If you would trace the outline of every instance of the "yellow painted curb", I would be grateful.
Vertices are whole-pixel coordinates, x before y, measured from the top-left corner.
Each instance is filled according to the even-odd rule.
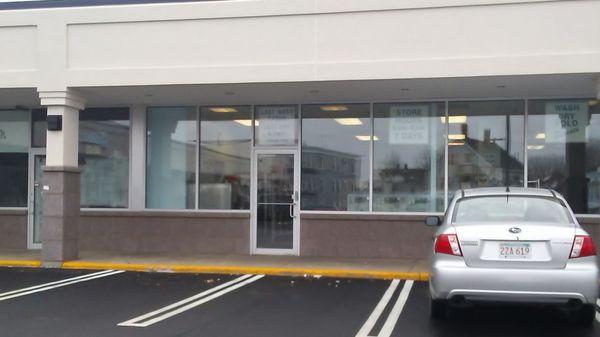
[[[0,267],[29,267],[33,268],[42,266],[41,265],[41,261],[33,260],[0,260]]]
[[[246,266],[231,266],[197,265],[156,264],[122,263],[82,261],[69,261],[62,264],[62,268],[69,269],[108,269],[133,271],[154,272],[193,273],[216,273],[239,274],[258,274],[288,276],[320,276],[333,277],[356,278],[395,279],[407,279],[411,280],[424,281],[428,280],[428,273],[424,272],[411,272],[372,270],[350,269],[312,268],[276,267]]]

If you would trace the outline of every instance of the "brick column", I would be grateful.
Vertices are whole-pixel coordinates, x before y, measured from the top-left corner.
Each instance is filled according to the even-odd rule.
[[[80,204],[80,171],[78,167],[78,136],[79,112],[84,106],[84,101],[71,90],[63,91],[44,91],[39,93],[41,104],[47,107],[49,116],[58,116],[61,120],[60,130],[47,130],[46,166],[43,167],[43,199],[42,250],[42,262],[44,266],[51,267],[59,266],[62,261],[78,259],[78,235]]]

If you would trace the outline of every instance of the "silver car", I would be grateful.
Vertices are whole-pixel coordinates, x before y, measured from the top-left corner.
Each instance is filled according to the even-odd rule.
[[[598,269],[596,259],[596,250],[591,238],[579,225],[572,211],[563,197],[552,190],[527,188],[480,188],[456,191],[442,222],[438,217],[427,217],[426,224],[432,226],[440,226],[436,233],[430,264],[430,313],[433,318],[441,318],[446,316],[450,307],[482,301],[489,302],[530,303],[561,305],[568,310],[576,321],[585,324],[591,324],[595,318],[595,305],[598,294]]]

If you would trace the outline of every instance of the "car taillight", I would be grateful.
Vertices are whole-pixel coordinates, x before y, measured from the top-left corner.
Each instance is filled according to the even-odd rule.
[[[570,258],[576,258],[590,256],[596,256],[596,249],[594,244],[592,240],[589,236],[585,235],[577,235],[575,236],[570,256]]]
[[[434,249],[436,253],[446,254],[458,256],[462,256],[462,254],[458,240],[457,236],[454,234],[442,234],[437,237]]]

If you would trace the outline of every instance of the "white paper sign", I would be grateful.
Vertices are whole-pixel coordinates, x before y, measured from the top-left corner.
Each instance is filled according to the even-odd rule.
[[[28,152],[29,142],[29,116],[27,111],[18,111],[0,111],[0,152]]]
[[[552,102],[546,103],[545,110],[545,140],[547,143],[586,142],[586,128],[589,124],[588,109],[586,102]]]
[[[297,123],[295,107],[289,106],[269,106],[267,107],[259,107],[257,111],[260,123],[258,129],[258,141],[259,145],[294,145],[296,142],[296,129]]]
[[[390,113],[389,144],[429,144],[429,124],[428,126],[429,109],[429,105],[400,105],[398,106],[390,106]]]

